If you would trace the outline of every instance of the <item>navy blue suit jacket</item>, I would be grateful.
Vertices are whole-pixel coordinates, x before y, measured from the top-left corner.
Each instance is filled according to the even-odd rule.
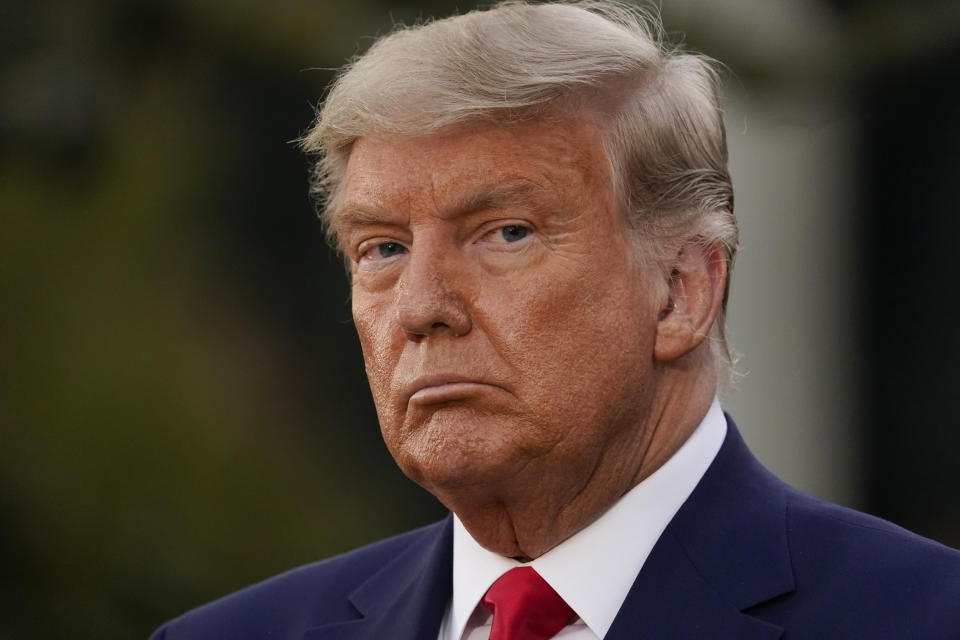
[[[780,482],[753,458],[731,422],[723,447],[699,484],[661,536],[631,589],[605,639],[755,639],[960,639],[960,553],[873,517],[817,500]],[[435,640],[452,590],[452,527],[450,519],[328,560],[291,571],[189,612],[158,629],[151,640],[362,640]]]

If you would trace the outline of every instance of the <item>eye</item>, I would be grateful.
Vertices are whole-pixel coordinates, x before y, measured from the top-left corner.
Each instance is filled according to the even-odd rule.
[[[506,242],[515,242],[522,239],[527,236],[530,230],[527,227],[519,225],[508,225],[500,229],[500,234]]]
[[[385,260],[407,252],[406,247],[399,243],[395,242],[382,242],[366,249],[361,255],[361,259],[372,260]]]
[[[528,236],[530,232],[530,228],[523,225],[506,225],[493,230],[487,235],[492,242],[501,243],[515,243],[523,239]]]

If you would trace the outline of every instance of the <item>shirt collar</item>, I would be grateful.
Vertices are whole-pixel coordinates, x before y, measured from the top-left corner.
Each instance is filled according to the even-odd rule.
[[[535,560],[524,564],[486,550],[474,540],[454,514],[453,569],[453,595],[449,617],[451,638],[460,639],[467,623],[487,589],[506,571],[517,566],[532,566],[563,598],[597,637],[602,638],[606,634],[646,559],[665,528],[696,486],[719,450],[726,433],[726,422],[718,402],[715,398],[708,412],[696,430],[669,460],[626,494],[590,525]]]

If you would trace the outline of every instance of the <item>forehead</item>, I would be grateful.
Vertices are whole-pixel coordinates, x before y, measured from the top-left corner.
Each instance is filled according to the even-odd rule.
[[[533,120],[517,124],[478,123],[449,132],[416,137],[362,137],[355,142],[348,162],[340,204],[333,213],[331,221],[335,230],[354,221],[365,212],[389,211],[397,213],[428,209],[441,213],[456,209],[492,207],[502,201],[547,201],[558,198],[593,199],[612,196],[608,163],[603,149],[599,128],[588,119]]]

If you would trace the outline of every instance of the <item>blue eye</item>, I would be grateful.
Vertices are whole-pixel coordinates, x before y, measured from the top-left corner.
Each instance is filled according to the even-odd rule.
[[[389,258],[406,252],[406,248],[401,244],[393,242],[388,242],[377,245],[376,249],[377,253],[380,258]]]
[[[519,225],[509,225],[502,227],[499,231],[504,241],[509,243],[516,242],[527,236],[530,230],[527,227]]]

